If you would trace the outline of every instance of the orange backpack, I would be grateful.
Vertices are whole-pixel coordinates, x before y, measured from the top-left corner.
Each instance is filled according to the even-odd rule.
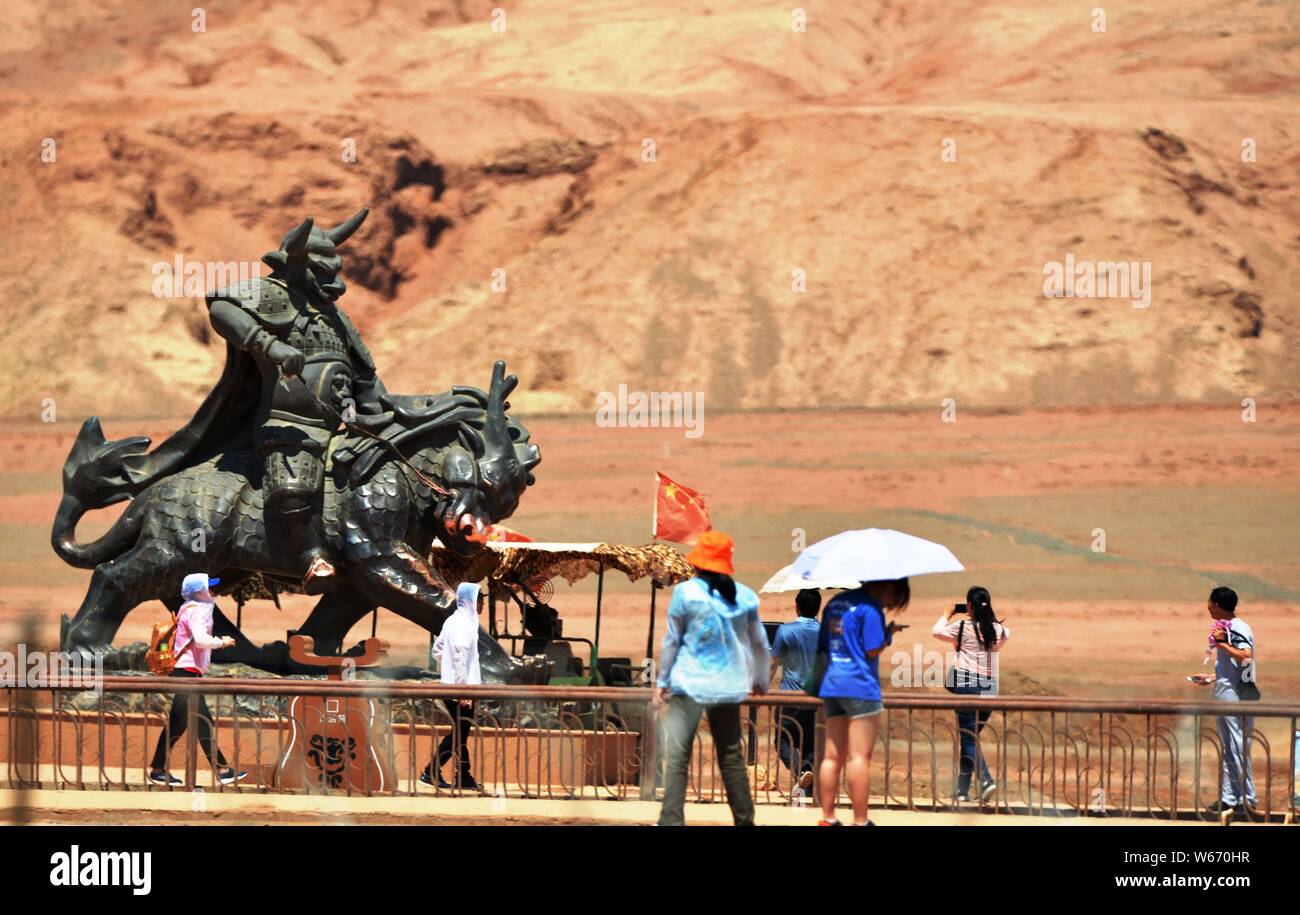
[[[177,624],[174,618],[170,624],[154,623],[149,646],[145,656],[146,663],[151,673],[157,676],[169,676],[175,668],[177,659],[188,650],[193,643],[193,638],[178,653],[174,649],[174,640]]]

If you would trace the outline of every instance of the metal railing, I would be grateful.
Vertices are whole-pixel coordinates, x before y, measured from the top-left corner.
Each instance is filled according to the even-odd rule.
[[[887,694],[872,764],[874,792],[888,805],[917,810],[965,809],[988,812],[1046,816],[1147,817],[1217,821],[1220,817],[1206,808],[1219,799],[1224,752],[1217,721],[1248,714],[1249,753],[1257,797],[1249,818],[1261,821],[1295,821],[1297,813],[1297,727],[1300,722],[1300,704],[1216,702],[1077,700],[1055,697],[975,697]],[[966,730],[968,741],[975,736],[971,804],[956,804],[953,797],[962,754],[957,712],[988,713],[988,723],[978,731]],[[979,763],[987,766],[997,789],[986,802],[980,802]]]
[[[97,694],[78,683],[4,690],[0,774],[7,787],[103,790],[209,790],[245,793],[312,793],[657,800],[662,782],[662,714],[644,687],[454,686],[408,682],[106,676]],[[1043,816],[1112,816],[1216,820],[1205,807],[1218,799],[1224,749],[1216,721],[1249,712],[1250,755],[1258,798],[1252,819],[1296,821],[1296,757],[1300,704],[1082,700],[1030,697],[963,697],[944,694],[887,693],[871,764],[873,804],[918,811],[963,810]],[[777,692],[752,696],[742,707],[742,741],[756,803],[813,804],[816,788],[799,787],[800,772],[821,760],[825,725],[819,700],[797,694]],[[989,714],[974,749],[976,764],[985,763],[998,788],[982,803],[976,774],[971,803],[958,805],[953,796],[962,752],[957,712]],[[149,764],[158,740],[172,738],[168,696],[206,696],[212,714],[203,717],[193,698],[168,762],[185,776],[176,788],[149,781]],[[688,801],[721,802],[725,796],[706,721],[702,721],[689,772]],[[248,772],[246,780],[223,786],[200,746],[201,717],[231,768]],[[419,777],[442,748],[445,762],[424,786]],[[457,782],[462,746],[476,785]]]

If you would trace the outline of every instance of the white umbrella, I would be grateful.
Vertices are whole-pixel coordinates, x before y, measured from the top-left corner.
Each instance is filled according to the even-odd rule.
[[[818,542],[801,552],[792,566],[795,577],[807,581],[840,581],[848,579],[856,582],[896,579],[925,574],[964,571],[964,567],[947,547],[900,531],[872,528],[844,532]]]
[[[809,588],[817,589],[826,588],[855,588],[860,583],[856,580],[804,580],[794,569],[794,565],[790,564],[783,568],[770,578],[766,584],[762,587],[760,593],[778,593],[803,590]]]

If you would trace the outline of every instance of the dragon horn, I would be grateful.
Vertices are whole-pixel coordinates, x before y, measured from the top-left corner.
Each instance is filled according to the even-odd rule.
[[[341,244],[348,239],[365,220],[369,212],[368,207],[363,207],[359,212],[349,219],[337,226],[324,232],[336,246]]]
[[[502,360],[498,360],[494,365],[493,374],[489,392],[489,398],[487,408],[490,415],[495,417],[504,415],[506,407],[506,398],[514,390],[518,383],[517,375],[505,375],[505,367],[506,363]]]

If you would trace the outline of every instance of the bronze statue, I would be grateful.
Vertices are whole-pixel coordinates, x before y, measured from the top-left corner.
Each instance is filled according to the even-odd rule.
[[[64,494],[51,532],[54,550],[71,566],[94,569],[89,592],[73,620],[64,619],[62,644],[67,651],[107,650],[126,613],[145,600],[159,599],[174,610],[182,576],[198,570],[221,576],[226,594],[255,573],[287,590],[326,593],[299,631],[326,651],[336,651],[351,625],[382,605],[436,633],[454,605],[454,590],[429,567],[426,558],[433,539],[466,556],[481,550],[486,526],[511,516],[541,456],[525,428],[507,414],[507,397],[518,381],[497,361],[488,392],[461,385],[442,395],[388,395],[360,336],[336,303],[344,289],[336,247],[358,230],[367,209],[340,225],[322,232],[309,217],[264,258],[272,274],[207,296],[211,323],[228,343],[224,374],[190,422],[151,452],[145,436],[106,442],[97,416],[84,422],[64,467]],[[238,644],[215,657],[277,670],[291,668],[284,642],[257,649],[218,611],[215,634],[235,636]],[[104,536],[87,545],[75,542],[75,527],[85,512],[129,499],[132,503]],[[488,666],[510,667],[496,642],[484,646]]]
[[[263,497],[265,509],[289,547],[299,551],[306,593],[321,593],[334,587],[335,567],[325,558],[317,523],[326,451],[343,415],[375,415],[383,412],[377,399],[386,392],[367,349],[337,301],[346,288],[339,274],[342,264],[336,250],[363,222],[369,211],[365,209],[335,228],[321,231],[310,217],[283,238],[279,249],[262,257],[272,274],[207,296],[211,324],[225,340],[253,358],[261,382],[256,409],[254,448],[263,465]]]

